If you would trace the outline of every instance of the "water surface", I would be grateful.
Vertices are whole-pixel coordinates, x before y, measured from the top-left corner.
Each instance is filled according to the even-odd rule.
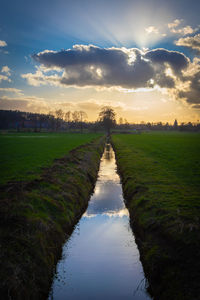
[[[91,197],[88,208],[77,225],[71,237],[66,243],[63,248],[62,258],[57,266],[57,270],[49,297],[49,299],[60,300],[80,300],[125,299],[144,300],[151,299],[145,290],[145,279],[142,267],[139,258],[139,254],[132,231],[129,224],[129,214],[126,208],[123,200],[122,189],[119,177],[116,171],[116,167],[115,156],[112,148],[107,143],[101,162],[97,181],[94,193]]]

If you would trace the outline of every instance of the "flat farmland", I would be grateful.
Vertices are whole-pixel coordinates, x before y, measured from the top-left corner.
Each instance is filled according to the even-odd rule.
[[[137,189],[146,191],[145,194],[148,198],[148,202],[153,208],[150,213],[153,213],[154,209],[162,211],[165,216],[172,214],[176,217],[178,211],[180,215],[187,217],[195,218],[195,214],[199,213],[200,201],[200,161],[199,157],[200,149],[200,133],[182,133],[168,132],[160,133],[157,132],[153,133],[146,133],[139,135],[114,135],[112,137],[117,153],[117,160],[124,178],[130,178],[125,187],[126,191]],[[138,196],[134,203],[144,201],[144,195],[141,191],[141,197]],[[162,215],[158,214],[156,218],[160,219]]]
[[[113,140],[119,150],[120,158],[127,162],[129,171],[134,172],[135,177],[142,176],[144,182],[147,177],[152,177],[156,180],[173,181],[174,180],[185,186],[192,185],[191,188],[199,188],[200,180],[200,161],[199,157],[200,151],[200,133],[158,132],[152,133],[146,133],[139,135],[113,135]]]
[[[200,259],[199,250],[200,236],[199,232],[200,220],[200,133],[168,132],[150,132],[139,134],[118,134],[111,136],[116,153],[118,169],[122,179],[123,189],[133,228],[136,233],[136,237],[138,241],[142,262],[152,290],[158,299],[197,299],[196,294],[199,290],[199,279]]]
[[[0,184],[4,184],[9,181],[16,180],[30,180],[36,178],[40,173],[42,168],[50,166],[54,159],[59,158],[67,154],[71,150],[79,146],[87,143],[100,136],[100,134],[94,134],[90,133],[86,134],[70,133],[18,133],[14,134],[0,134]]]

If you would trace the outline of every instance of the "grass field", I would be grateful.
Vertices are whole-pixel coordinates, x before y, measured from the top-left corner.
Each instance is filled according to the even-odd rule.
[[[133,179],[135,183],[148,187],[149,191],[153,191],[152,198],[154,198],[154,192],[160,191],[162,195],[162,200],[156,196],[156,205],[159,205],[160,201],[162,202],[162,208],[167,207],[165,208],[177,209],[177,205],[183,208],[190,208],[193,210],[194,206],[199,204],[200,180],[200,161],[199,157],[200,151],[200,134],[192,133],[159,133],[149,133],[138,135],[113,135],[113,140],[119,152],[118,157],[123,162],[124,168],[124,172],[129,174]],[[165,202],[162,201],[163,195]],[[167,202],[167,197],[170,201]]]
[[[32,179],[38,176],[41,171],[41,168],[48,166],[52,163],[55,158],[59,158],[63,156],[73,149],[83,144],[90,142],[91,140],[101,135],[97,134],[88,134],[49,133],[18,133],[14,134],[5,134],[0,135],[0,184],[3,184],[11,180],[27,180]]]
[[[199,250],[200,236],[199,232],[200,220],[200,162],[199,158],[200,150],[200,133],[166,132],[154,132],[152,133],[143,133],[140,135],[117,134],[112,136],[113,143],[116,151],[118,168],[122,177],[123,189],[131,217],[131,221],[135,223],[139,231],[139,239],[141,239],[141,250],[144,264],[154,284],[154,290],[157,290],[158,299],[196,299],[195,293],[199,292]],[[184,289],[181,287],[185,285]]]

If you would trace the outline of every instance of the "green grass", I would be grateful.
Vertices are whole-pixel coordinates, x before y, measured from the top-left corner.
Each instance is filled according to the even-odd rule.
[[[54,161],[49,167],[44,169],[40,176],[40,180],[16,182],[7,186],[1,186],[0,209],[0,246],[1,250],[0,271],[0,288],[2,299],[47,299],[50,286],[57,261],[60,257],[63,243],[70,234],[86,208],[97,177],[100,159],[105,145],[105,137],[99,137],[92,142],[77,148],[68,155]],[[91,139],[92,135],[79,136],[79,141],[77,135],[58,135],[58,140],[54,148],[61,146],[65,154],[67,147],[67,142],[74,146]],[[55,142],[57,135],[51,136]],[[56,152],[60,156],[63,152]],[[48,145],[53,145],[52,141]]]
[[[40,173],[42,167],[50,166],[55,158],[59,158],[67,154],[71,150],[81,145],[89,142],[101,135],[97,134],[81,134],[59,133],[18,133],[14,134],[4,134],[0,135],[0,184],[4,184],[8,181],[13,180],[28,180],[36,178]]]
[[[200,162],[199,158],[200,148],[200,134],[194,133],[168,133],[149,133],[138,135],[113,135],[113,140],[119,152],[119,157],[123,162],[126,173],[133,177],[136,183],[146,186],[151,191],[165,193],[170,202],[162,202],[162,205],[176,208],[176,205],[185,205],[192,208],[196,204],[192,201],[193,197],[197,201],[197,196],[199,196],[200,186]],[[156,199],[156,204],[160,203],[160,199]],[[177,193],[181,194],[177,197]]]
[[[131,135],[129,134],[113,134],[112,139],[116,152],[118,168],[122,178],[123,189],[129,211],[132,224],[138,235],[142,259],[151,287],[158,299],[175,299],[179,300],[192,299],[197,299],[195,293],[200,290],[199,279],[200,258],[199,251],[200,235],[199,231],[200,223],[200,162],[199,158],[200,150],[200,133],[164,132],[151,132]],[[185,285],[185,290],[181,289]]]

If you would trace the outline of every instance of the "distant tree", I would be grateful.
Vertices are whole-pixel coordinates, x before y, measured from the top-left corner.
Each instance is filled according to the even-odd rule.
[[[175,120],[173,126],[175,130],[178,128],[178,123],[176,119]]]
[[[110,135],[110,131],[112,127],[114,127],[116,123],[116,119],[115,118],[116,114],[112,108],[108,106],[104,106],[106,107],[103,107],[99,114],[99,119],[102,124],[104,127],[108,135]]]
[[[64,115],[64,120],[67,124],[67,128],[69,129],[70,128],[71,116],[71,111],[67,111]]]
[[[169,130],[170,128],[170,126],[168,122],[167,121],[164,127],[165,130]]]
[[[146,125],[146,126],[150,131],[151,127],[151,123],[149,121]]]
[[[55,130],[56,122],[55,118],[54,117],[54,112],[53,111],[49,111],[49,113],[47,115],[47,122],[48,120],[49,127],[52,131]]]
[[[124,119],[124,126],[127,130],[129,128],[129,124],[127,120],[128,119]]]
[[[34,132],[37,132],[38,130],[38,125],[39,117],[36,113],[33,118],[34,122]]]
[[[65,113],[64,119],[68,124],[71,120],[71,112],[69,111]]]
[[[162,122],[157,122],[156,125],[157,130],[162,130],[163,129],[163,125]]]
[[[64,116],[64,113],[62,109],[57,110],[55,111],[56,123],[56,130],[58,130],[61,126],[62,120]]]
[[[83,132],[83,122],[85,122],[87,118],[87,114],[83,111],[79,111],[80,118],[80,122],[81,132]]]
[[[72,119],[74,123],[78,123],[80,120],[80,115],[79,111],[74,111],[72,114]]]
[[[47,115],[43,114],[39,114],[38,117],[39,127],[39,131],[41,131],[43,125],[46,121],[47,119]]]
[[[61,119],[63,118],[64,114],[63,110],[61,109],[57,110],[55,112],[55,117]]]
[[[119,125],[122,125],[123,123],[123,118],[121,116],[119,119]]]

